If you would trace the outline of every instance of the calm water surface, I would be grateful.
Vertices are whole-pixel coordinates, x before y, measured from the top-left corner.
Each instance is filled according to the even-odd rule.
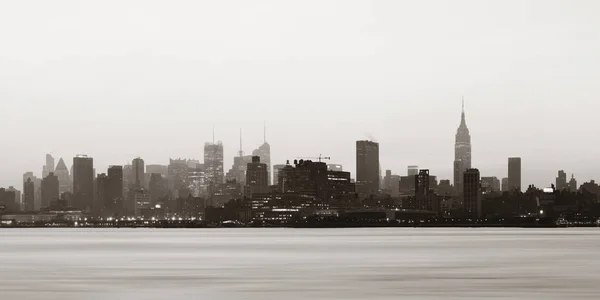
[[[182,229],[0,229],[0,299],[163,299],[310,299],[600,299],[600,229],[395,229],[214,229],[208,230]]]

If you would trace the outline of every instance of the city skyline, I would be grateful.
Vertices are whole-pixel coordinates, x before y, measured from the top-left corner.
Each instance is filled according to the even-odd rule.
[[[20,186],[20,174],[30,170],[39,177],[46,153],[70,163],[70,158],[82,152],[94,158],[98,170],[114,164],[122,165],[139,156],[149,164],[167,164],[169,158],[186,157],[202,160],[203,142],[210,141],[214,124],[217,139],[224,142],[224,165],[229,168],[238,149],[238,130],[243,127],[246,153],[262,144],[263,121],[267,121],[272,166],[298,156],[326,155],[355,175],[354,141],[372,138],[380,143],[381,168],[401,175],[409,164],[429,169],[440,178],[453,179],[454,134],[459,121],[460,99],[464,95],[473,149],[472,166],[478,168],[483,176],[507,177],[506,158],[516,156],[523,158],[523,184],[550,185],[561,168],[582,182],[598,177],[596,161],[600,151],[591,137],[600,134],[600,129],[588,124],[595,119],[600,63],[597,37],[600,28],[592,9],[600,4],[591,1],[584,5],[560,1],[485,2],[479,1],[431,1],[407,2],[387,1],[307,2],[300,7],[274,1],[255,3],[189,3],[186,10],[148,0],[143,7],[132,1],[120,1],[118,11],[97,4],[35,1],[33,5],[16,2],[0,3],[0,25],[8,30],[0,56],[1,99],[0,124],[5,141],[0,158],[0,186]],[[108,26],[98,27],[108,15],[113,20]],[[486,17],[491,10],[495,18]]]

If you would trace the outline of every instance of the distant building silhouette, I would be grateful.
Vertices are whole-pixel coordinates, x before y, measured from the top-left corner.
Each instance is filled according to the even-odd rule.
[[[356,141],[356,187],[357,191],[361,197],[372,195],[377,195],[379,191],[380,182],[379,169],[379,144],[375,142],[363,140],[365,141]]]
[[[133,188],[137,190],[138,189],[143,189],[145,186],[145,165],[144,160],[138,157],[138,158],[133,159],[132,164],[132,180]]]
[[[110,194],[110,179],[105,173],[101,173],[96,176],[96,185],[95,194],[96,192],[95,202],[93,206],[93,210],[95,214],[100,215],[107,217],[113,216],[109,211],[109,209],[112,205],[112,201]]]
[[[463,174],[466,170],[471,168],[471,137],[468,128],[466,124],[466,120],[464,108],[464,100],[463,104],[461,116],[461,122],[456,134],[455,139],[455,150],[454,173],[454,187],[459,191],[463,191],[462,186]]]
[[[275,164],[277,165],[273,165],[273,185],[278,185],[279,183],[279,174],[280,170],[284,168],[287,165],[283,164]]]
[[[434,211],[433,199],[432,198],[433,194],[430,188],[430,179],[429,170],[423,169],[424,170],[419,170],[419,174],[415,176],[415,196],[417,207],[413,207],[420,210],[425,210]]]
[[[59,191],[61,194],[66,192],[70,192],[72,190],[71,185],[71,177],[69,171],[66,166],[63,159],[61,158],[60,157],[58,164],[56,165],[55,174],[58,178],[59,182]]]
[[[15,201],[16,209],[20,211],[21,209],[22,211],[21,191],[18,190],[12,186],[11,187],[10,185],[8,189],[5,189],[9,192],[14,192],[15,196]]]
[[[154,206],[167,196],[169,194],[167,180],[166,182],[166,177],[158,173],[153,173],[150,177],[149,186],[150,200],[152,206]]]
[[[246,185],[248,189],[248,195],[252,195],[254,193],[268,193],[268,187],[269,187],[267,166],[265,163],[261,163],[260,157],[255,155],[252,159],[252,162],[247,165],[246,180]]]
[[[504,192],[508,192],[509,190],[509,182],[507,177],[503,178],[502,177],[501,184],[501,191]]]
[[[482,194],[480,180],[480,173],[478,169],[472,169],[467,170],[464,174],[463,199],[463,203],[465,215],[467,216],[480,218],[482,215]]]
[[[107,173],[108,178],[106,195],[105,201],[106,199],[104,211],[107,216],[111,216],[121,214],[124,208],[124,174],[122,166],[109,166]]]
[[[216,143],[205,143],[204,150],[204,168],[206,173],[206,177],[209,183],[215,186],[223,183],[224,179],[224,172],[223,149],[223,145],[220,141]]]
[[[149,212],[151,209],[150,195],[147,190],[143,189],[139,189],[135,191],[134,192],[134,212],[136,217],[140,217],[143,216],[151,214]]]
[[[94,177],[93,158],[84,155],[80,155],[73,158],[73,208],[84,211],[91,211],[94,197]]]
[[[178,190],[184,186],[187,179],[188,171],[188,167],[187,160],[179,158],[177,159],[171,159],[168,168],[168,172],[169,188],[173,193],[173,195],[176,199]]]
[[[555,182],[555,186],[556,190],[560,191],[568,189],[567,179],[567,175],[565,171],[563,170],[559,170],[558,173],[558,175]]]
[[[577,192],[578,190],[577,181],[574,177],[574,174],[572,174],[571,178],[568,185],[568,188],[570,192]]]
[[[521,172],[521,158],[517,157],[513,157],[508,159],[508,190],[512,192],[516,190],[516,191],[520,192],[522,191]]]
[[[266,125],[265,123],[263,134],[263,144],[256,149],[252,152],[252,156],[259,156],[262,163],[266,164],[267,168],[268,178],[268,185],[271,185],[272,180],[271,179],[271,149],[270,145],[267,141],[266,134]]]
[[[42,179],[43,179],[48,176],[50,172],[54,172],[54,159],[50,154],[46,154],[46,162],[43,166],[42,175]]]
[[[29,212],[35,211],[34,210],[35,192],[35,185],[31,178],[27,178],[25,182],[24,181],[23,192],[23,210]]]
[[[59,188],[59,180],[57,176],[52,172],[42,180],[42,203],[41,205],[42,209],[49,207],[52,202],[58,200],[60,195]]]
[[[252,156],[257,156],[261,159],[259,160],[266,165],[268,184],[269,185],[271,185],[271,166],[270,149],[270,145],[265,141],[261,146],[252,152]]]
[[[482,177],[481,180],[482,192],[486,193],[493,192],[500,192],[501,190],[501,185],[500,180],[496,177]]]
[[[32,179],[30,180],[34,183],[33,204],[32,209],[29,211],[39,211],[41,208],[42,199],[41,192],[41,179],[33,175],[33,172],[27,172],[23,174],[23,182],[27,182],[28,179]]]
[[[19,209],[17,204],[15,201],[15,192],[6,190],[7,189],[1,188],[0,189],[0,212],[17,212],[21,209]]]

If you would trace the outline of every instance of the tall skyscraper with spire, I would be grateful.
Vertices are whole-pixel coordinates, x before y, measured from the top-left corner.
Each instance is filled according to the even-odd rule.
[[[471,162],[471,138],[468,127],[467,128],[464,106],[464,99],[463,97],[462,104],[461,123],[457,130],[455,141],[455,149],[454,172],[454,184],[456,189],[459,193],[463,191],[463,180],[464,172],[472,167]]]

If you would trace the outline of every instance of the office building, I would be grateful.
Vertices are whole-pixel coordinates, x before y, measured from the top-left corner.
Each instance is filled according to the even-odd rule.
[[[107,175],[108,177],[106,197],[105,207],[104,211],[107,216],[115,216],[120,214],[123,212],[124,198],[124,174],[122,166],[111,166],[108,168]]]
[[[251,195],[254,193],[267,193],[269,185],[267,165],[265,163],[261,163],[260,156],[254,156],[251,163],[247,164],[246,180],[247,194]]]
[[[482,194],[480,180],[480,173],[478,169],[471,168],[464,172],[464,179],[463,204],[465,216],[470,217],[477,218],[481,218],[482,214],[482,205],[481,207]]]
[[[263,144],[256,149],[252,152],[252,156],[256,156],[260,157],[260,162],[266,164],[267,168],[268,178],[268,185],[271,185],[272,180],[271,179],[271,149],[270,145],[267,141],[266,136],[266,125],[265,123],[264,129]]]
[[[59,189],[59,181],[57,176],[51,171],[47,177],[43,179],[41,184],[42,188],[42,199],[41,208],[44,209],[49,207],[52,202],[58,200],[60,196]]]
[[[574,174],[572,174],[572,176],[569,182],[568,186],[568,190],[571,192],[577,192],[578,190],[577,181],[574,177]]]
[[[433,199],[433,195],[430,189],[430,179],[429,170],[425,169],[419,171],[419,175],[414,176],[415,180],[415,191],[416,207],[413,207],[419,210],[425,210],[432,211],[434,210]]]
[[[0,214],[4,212],[17,212],[21,209],[19,209],[17,204],[15,201],[15,192],[6,190],[7,189],[1,188],[0,189]]]
[[[150,201],[152,206],[154,206],[160,202],[164,202],[169,193],[168,188],[166,177],[158,173],[153,173],[150,177],[149,185]]]
[[[24,183],[23,190],[23,207],[22,209],[27,212],[33,212],[34,210],[35,194],[35,185],[33,181],[32,182],[32,178],[28,177]]]
[[[93,158],[83,155],[79,155],[73,158],[73,208],[87,212],[91,211],[93,205],[94,193],[94,177]]]
[[[59,182],[59,193],[63,194],[61,193],[69,192],[72,190],[71,185],[72,180],[68,169],[65,164],[63,159],[61,158],[60,158],[58,163],[54,172],[55,174],[58,178]]]
[[[517,157],[513,157],[508,159],[508,190],[511,192],[516,192],[514,191],[520,192],[522,191],[521,174],[521,158]]]
[[[113,205],[112,200],[110,194],[110,179],[106,174],[102,173],[96,176],[95,202],[92,210],[95,215],[99,215],[105,217],[110,217],[113,215],[110,209]]]
[[[357,191],[361,197],[372,195],[377,195],[379,191],[380,180],[379,169],[380,171],[379,160],[379,143],[364,140],[366,141],[356,141],[356,187]]]
[[[463,102],[461,117],[461,122],[455,136],[455,149],[454,172],[454,185],[457,191],[463,191],[462,186],[463,174],[466,170],[471,168],[471,138],[469,130],[466,124],[466,120],[464,106],[464,99]]]
[[[568,188],[567,179],[567,175],[565,171],[563,170],[559,170],[558,173],[558,175],[556,179],[555,189],[559,191],[565,190]]]
[[[215,186],[223,183],[224,179],[224,172],[223,149],[223,145],[220,141],[216,143],[205,143],[204,150],[204,171],[206,175],[207,180],[209,184]]]
[[[284,168],[287,165],[283,164],[277,164],[273,166],[273,185],[278,185],[279,183],[279,174],[280,170]]]
[[[482,192],[484,193],[499,192],[501,191],[500,180],[496,177],[483,177],[481,178]]]
[[[151,215],[150,211],[151,211],[152,207],[151,204],[150,195],[148,191],[144,189],[139,189],[135,191],[134,192],[134,212],[136,217],[141,217]]]
[[[143,189],[145,186],[145,169],[144,160],[138,157],[138,158],[133,159],[132,164],[132,183],[133,189]]]
[[[46,177],[49,173],[54,173],[55,171],[55,161],[53,156],[49,154],[46,154],[46,162],[45,169],[47,173],[46,175]],[[45,177],[45,176],[43,177],[44,179]]]

